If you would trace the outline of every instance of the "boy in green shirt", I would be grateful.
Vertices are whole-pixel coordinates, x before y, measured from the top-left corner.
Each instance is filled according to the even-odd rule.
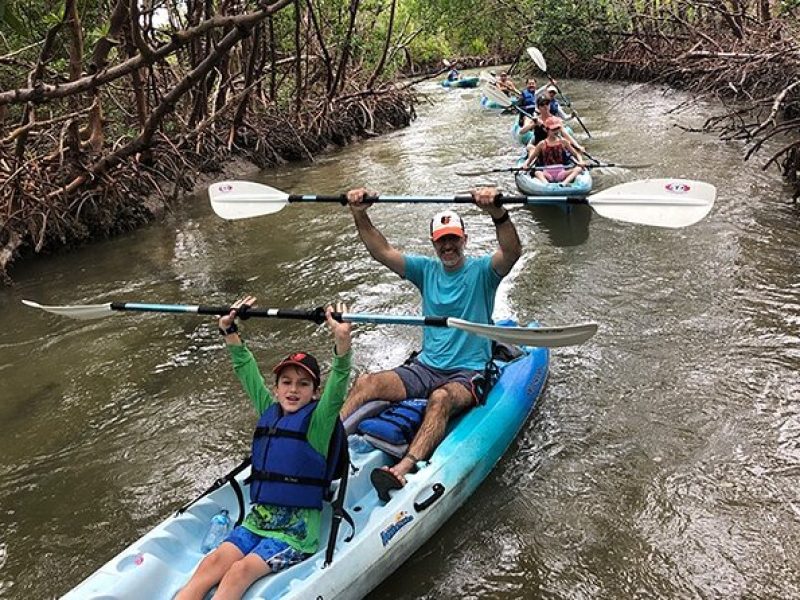
[[[331,315],[333,306],[326,307],[326,320],[336,342],[332,367],[323,393],[319,398],[320,372],[316,359],[308,353],[291,353],[272,370],[276,375],[274,396],[267,388],[253,356],[239,336],[235,321],[238,310],[255,305],[256,297],[249,296],[234,303],[230,313],[219,319],[220,332],[224,335],[236,374],[260,417],[254,438],[251,492],[251,509],[241,526],[237,526],[220,546],[204,558],[188,583],[176,596],[176,600],[202,599],[211,588],[219,583],[215,599],[240,598],[256,579],[298,563],[315,553],[319,547],[321,510],[328,449],[347,390],[351,364],[351,324],[336,322]],[[347,306],[338,303],[335,311],[346,312]]]

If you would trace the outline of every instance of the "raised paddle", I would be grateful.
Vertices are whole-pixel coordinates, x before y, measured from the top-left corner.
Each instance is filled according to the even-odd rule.
[[[482,70],[479,74],[479,79],[488,83],[493,84],[496,82],[495,76],[490,72],[486,70]]]
[[[555,88],[565,103],[572,111],[578,122],[584,130],[588,137],[592,137],[590,133],[567,97],[563,95],[557,84],[555,84],[553,79],[547,70],[546,62],[542,53],[536,47],[530,47],[526,49],[528,54],[540,70],[544,72],[548,79]]]
[[[511,109],[531,118],[535,116],[534,115],[518,106],[511,101],[510,97],[493,86],[489,85],[481,86],[481,91],[489,98],[506,109]]]
[[[709,213],[716,199],[716,187],[705,182],[679,179],[653,179],[625,183],[607,189],[588,197],[569,195],[569,189],[565,187],[563,196],[522,196],[498,194],[496,201],[501,204],[544,205],[555,204],[589,204],[600,216],[633,223],[672,228],[684,227],[700,221]],[[244,181],[225,181],[212,184],[209,188],[209,195],[214,212],[221,217],[228,220],[255,217],[276,213],[289,203],[304,202],[323,202],[347,204],[346,194],[325,196],[290,194],[259,183]],[[368,199],[371,203],[474,203],[473,197],[469,194],[448,196],[379,196]]]
[[[441,327],[462,330],[478,336],[508,344],[544,347],[556,347],[580,344],[592,337],[597,331],[597,323],[591,322],[555,327],[507,327],[472,322],[450,317],[399,315],[361,314],[333,312],[333,318],[341,322]],[[128,303],[113,302],[93,305],[49,306],[22,299],[24,305],[58,315],[81,320],[99,319],[122,311],[209,315],[219,316],[228,314],[233,308],[229,306],[216,306]],[[259,317],[264,318],[305,320],[319,324],[325,321],[325,311],[321,307],[311,310],[250,308],[245,313],[239,312],[241,318]]]
[[[504,173],[508,172],[512,173],[533,170],[545,170],[546,167],[539,166],[535,166],[529,169],[520,167],[495,168],[473,171],[456,171],[455,174],[459,176],[469,177],[478,176],[495,173]],[[598,162],[595,164],[586,164],[583,168],[590,169],[614,168],[629,169],[643,169],[652,167],[652,164],[630,164],[602,163]],[[564,169],[568,169],[574,167],[574,163],[569,165],[561,165]]]

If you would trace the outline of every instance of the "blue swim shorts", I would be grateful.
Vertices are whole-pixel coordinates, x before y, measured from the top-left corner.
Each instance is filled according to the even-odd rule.
[[[232,543],[245,555],[253,553],[261,557],[270,568],[273,574],[301,562],[313,555],[298,551],[285,542],[274,538],[260,536],[241,526],[236,526],[224,541]]]

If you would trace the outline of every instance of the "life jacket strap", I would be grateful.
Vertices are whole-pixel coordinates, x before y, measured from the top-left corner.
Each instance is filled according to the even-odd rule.
[[[314,486],[324,488],[331,484],[330,482],[320,478],[307,477],[301,476],[291,476],[279,473],[257,470],[253,470],[247,480],[248,483],[255,481],[267,481]]]
[[[273,437],[283,437],[301,440],[306,440],[307,438],[305,433],[274,427],[257,427],[254,432],[253,438],[264,437],[264,436]]]

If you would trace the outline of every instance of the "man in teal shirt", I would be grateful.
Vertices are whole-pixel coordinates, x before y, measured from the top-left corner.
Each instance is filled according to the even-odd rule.
[[[501,281],[511,270],[521,255],[522,249],[519,237],[506,209],[493,203],[498,193],[495,188],[483,188],[473,192],[474,202],[491,216],[496,229],[498,247],[493,253],[480,257],[465,257],[467,238],[463,220],[457,213],[448,210],[436,214],[430,222],[430,236],[437,258],[403,254],[391,245],[371,221],[367,213],[370,204],[365,189],[350,190],[347,197],[360,237],[373,258],[416,286],[421,293],[423,315],[455,317],[474,322],[491,323],[497,289]],[[359,376],[349,394],[341,413],[343,420],[369,400],[378,398],[394,402],[410,398],[428,398],[428,403],[423,421],[405,456],[392,467],[375,470],[370,477],[382,500],[388,500],[388,491],[405,486],[405,475],[413,469],[418,461],[428,458],[444,436],[449,418],[476,405],[476,399],[472,383],[473,377],[483,369],[491,354],[490,341],[456,329],[425,327],[423,334],[422,351],[412,362],[390,370]]]

